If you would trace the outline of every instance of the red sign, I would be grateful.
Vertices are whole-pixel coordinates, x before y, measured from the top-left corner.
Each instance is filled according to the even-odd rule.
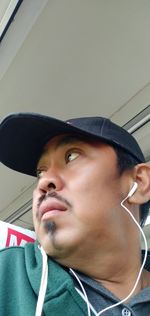
[[[0,249],[2,249],[6,247],[15,246],[23,246],[28,242],[34,242],[36,238],[35,232],[18,226],[14,225],[1,221],[0,222]]]
[[[27,235],[23,234],[23,233],[10,228],[8,228],[7,238],[6,243],[6,247],[17,245],[17,246],[21,246],[25,244],[27,242],[35,242],[35,239],[34,239]]]

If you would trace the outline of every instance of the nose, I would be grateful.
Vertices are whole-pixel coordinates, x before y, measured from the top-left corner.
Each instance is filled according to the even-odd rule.
[[[57,170],[57,174],[55,170],[49,170],[43,173],[45,174],[39,179],[38,186],[37,186],[40,191],[40,192],[45,193],[52,191],[58,191],[62,190],[63,186],[63,181],[61,177],[61,176]]]

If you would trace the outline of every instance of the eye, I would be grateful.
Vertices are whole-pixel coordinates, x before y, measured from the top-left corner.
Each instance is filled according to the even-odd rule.
[[[70,162],[78,158],[79,154],[78,152],[74,151],[70,151],[66,153],[65,159],[66,163]]]
[[[37,169],[36,172],[37,179],[40,179],[42,177],[43,171],[44,170]]]

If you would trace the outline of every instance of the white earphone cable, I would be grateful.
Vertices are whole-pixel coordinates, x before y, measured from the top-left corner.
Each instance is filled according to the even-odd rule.
[[[38,299],[36,309],[35,316],[41,316],[42,314],[42,312],[44,301],[45,296],[46,292],[48,277],[48,270],[47,259],[47,255],[43,248],[40,246],[39,245],[40,252],[41,250],[42,258],[42,274],[40,287]]]
[[[121,203],[121,205],[128,213],[131,217],[132,219],[139,229],[143,237],[145,246],[145,253],[142,265],[138,274],[137,278],[133,287],[129,294],[122,300],[104,309],[97,314],[97,316],[99,316],[106,311],[115,307],[123,303],[131,297],[135,290],[140,279],[141,275],[142,272],[146,262],[148,249],[147,241],[144,233],[141,227],[134,217],[132,213],[130,211],[123,203],[127,200],[129,196],[127,196]]]
[[[88,316],[91,316],[90,308],[90,304],[85,290],[83,285],[82,284],[82,283],[79,278],[76,274],[73,269],[69,268],[71,269],[69,269],[75,277],[79,284],[83,292],[86,303],[87,304]]]

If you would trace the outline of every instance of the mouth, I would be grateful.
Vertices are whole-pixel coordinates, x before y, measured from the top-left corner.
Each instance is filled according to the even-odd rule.
[[[57,216],[63,213],[61,212],[65,212],[67,209],[65,205],[57,201],[53,201],[49,200],[51,201],[46,200],[48,201],[43,201],[40,206],[39,209],[39,211],[40,217],[42,221],[47,220],[51,220],[49,219],[55,216]]]

